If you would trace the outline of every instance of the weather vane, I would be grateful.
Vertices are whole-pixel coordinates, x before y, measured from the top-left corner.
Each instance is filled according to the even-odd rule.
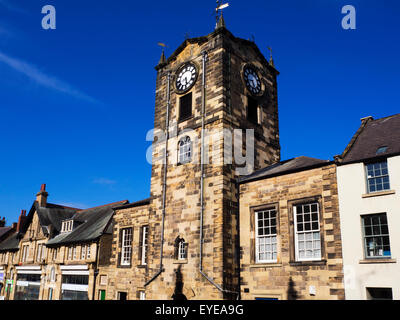
[[[225,3],[224,5],[223,0],[217,0],[216,3],[217,3],[216,12],[216,22],[218,25],[218,21],[220,17],[221,16],[223,15],[222,10],[228,7],[229,5],[229,3]]]

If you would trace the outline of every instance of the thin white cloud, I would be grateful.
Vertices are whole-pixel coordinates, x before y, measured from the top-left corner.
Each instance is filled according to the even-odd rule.
[[[93,183],[101,185],[112,185],[116,184],[116,181],[105,178],[100,178],[93,180]]]
[[[23,61],[16,58],[11,57],[0,51],[0,62],[4,63],[16,71],[23,74],[35,82],[45,87],[67,94],[76,98],[82,100],[95,104],[101,104],[99,101],[74,88],[70,85],[52,76],[46,74],[41,71],[35,66]]]

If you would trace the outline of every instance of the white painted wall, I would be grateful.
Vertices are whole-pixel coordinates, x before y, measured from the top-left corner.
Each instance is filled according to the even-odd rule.
[[[367,198],[363,198],[362,195],[367,193],[365,171],[363,163],[359,163],[340,166],[337,168],[339,200],[343,251],[343,258],[345,277],[345,291],[346,299],[361,299],[363,300],[367,298],[366,287],[392,287],[393,299],[400,300],[400,156],[387,158],[390,184],[390,190],[394,190],[395,194]],[[391,258],[396,260],[396,263],[386,263],[360,264],[360,260],[365,260],[363,241],[363,236],[361,215],[377,213],[383,213],[386,212],[388,221],[391,251]]]

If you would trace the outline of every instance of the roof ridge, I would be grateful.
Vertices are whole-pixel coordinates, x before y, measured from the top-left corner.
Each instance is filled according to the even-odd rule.
[[[107,204],[102,205],[88,208],[86,209],[82,209],[78,211],[79,213],[84,211],[100,208],[109,206],[116,205],[121,203],[122,204],[129,202],[128,200],[120,200],[122,201],[118,201]]]

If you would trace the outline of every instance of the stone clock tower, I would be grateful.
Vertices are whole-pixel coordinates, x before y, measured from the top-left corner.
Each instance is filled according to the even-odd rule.
[[[152,151],[152,165],[149,231],[148,274],[144,287],[147,299],[236,299],[239,293],[239,263],[238,218],[239,214],[236,178],[241,174],[265,167],[280,160],[277,94],[277,71],[273,65],[272,59],[268,62],[253,42],[235,37],[227,30],[222,16],[214,32],[206,36],[188,39],[166,60],[164,53],[156,67],[157,75],[154,127],[156,131]],[[246,164],[236,160],[235,153],[246,159]],[[246,141],[246,129],[251,129],[248,134],[250,138]]]

